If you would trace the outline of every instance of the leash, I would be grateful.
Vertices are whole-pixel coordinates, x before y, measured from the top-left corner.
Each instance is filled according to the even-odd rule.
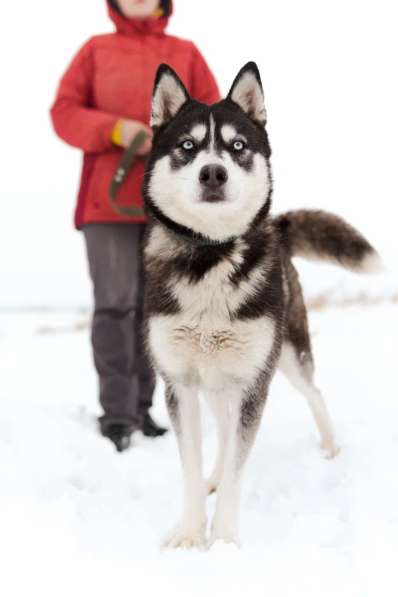
[[[112,207],[119,215],[128,216],[141,216],[145,215],[144,207],[138,206],[122,206],[117,204],[117,199],[118,193],[133,165],[138,150],[143,144],[148,136],[145,131],[141,130],[136,135],[129,146],[123,154],[111,182],[109,189],[109,199]]]

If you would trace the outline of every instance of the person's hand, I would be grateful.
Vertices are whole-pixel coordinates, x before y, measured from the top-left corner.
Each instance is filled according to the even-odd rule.
[[[148,136],[137,152],[139,156],[140,155],[145,155],[149,153],[151,149],[152,145],[152,130],[146,125],[138,121],[125,119],[127,120],[121,120],[119,125],[120,127],[120,145],[125,148],[128,148],[132,141],[134,139],[138,132],[143,131],[142,130],[146,132]]]

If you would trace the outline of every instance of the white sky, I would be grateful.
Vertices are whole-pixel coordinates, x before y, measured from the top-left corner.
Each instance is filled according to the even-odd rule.
[[[396,5],[394,1],[338,0],[323,3],[318,0],[249,0],[244,3],[221,0],[175,0],[175,14],[168,32],[195,40],[214,71],[225,93],[238,69],[248,60],[253,59],[260,65],[266,95],[275,182],[274,211],[295,207],[317,207],[332,210],[344,216],[370,238],[388,262],[394,262],[398,247],[396,229],[398,190],[397,156],[398,120]],[[50,127],[48,112],[58,80],[73,54],[91,35],[112,29],[102,0],[69,0],[65,2],[44,1],[38,2],[8,2],[3,6],[0,33],[3,78],[0,97],[2,142],[0,149],[2,166],[0,244],[0,306],[88,304],[90,294],[82,240],[71,225],[80,162],[79,151],[68,148],[55,137]]]

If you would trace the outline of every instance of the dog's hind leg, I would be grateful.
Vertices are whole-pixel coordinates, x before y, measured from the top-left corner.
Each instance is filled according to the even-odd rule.
[[[306,397],[311,411],[319,431],[321,439],[321,446],[329,458],[336,456],[339,450],[336,444],[333,426],[325,401],[321,393],[314,383],[313,378],[313,363],[310,351],[298,353],[297,349],[289,342],[285,342],[282,349],[279,365],[282,372],[294,387]]]
[[[176,548],[181,547],[185,548],[204,545],[205,541],[206,527],[206,519],[205,502],[206,494],[202,468],[201,433],[199,402],[196,388],[175,385],[167,388],[166,397],[169,414],[177,437],[182,466],[184,490],[184,506],[181,521],[165,539],[164,546]]]
[[[260,421],[265,401],[268,382],[266,383],[258,383],[255,390],[249,392],[239,391],[230,392],[226,394],[228,405],[227,409],[228,415],[225,436],[225,451],[220,481],[218,486],[216,508],[212,526],[211,543],[220,540],[230,543],[239,543],[238,527],[240,503],[241,483],[244,466],[253,444]]]
[[[228,427],[228,404],[225,395],[221,392],[217,393],[206,395],[207,400],[215,418],[217,431],[217,440],[218,444],[217,449],[217,454],[214,466],[211,474],[206,483],[207,487],[207,493],[210,494],[217,490],[221,477],[224,463],[227,439]]]
[[[321,438],[321,446],[326,452],[329,457],[334,457],[338,452],[335,440],[332,422],[323,397],[313,381],[314,370],[311,347],[311,342],[308,327],[307,315],[298,275],[291,261],[285,260],[285,271],[288,290],[288,304],[286,320],[286,338],[283,345],[279,363],[279,367],[293,386],[305,396],[318,428]]]

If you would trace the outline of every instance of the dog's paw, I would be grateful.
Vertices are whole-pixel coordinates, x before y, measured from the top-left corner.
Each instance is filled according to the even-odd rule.
[[[324,453],[326,459],[332,459],[336,457],[339,453],[340,451],[340,447],[333,441],[323,441],[321,444],[321,449]]]
[[[206,523],[202,523],[201,525],[194,527],[181,523],[166,535],[161,547],[165,548],[178,549],[176,548],[188,549],[196,547],[197,548],[201,548],[206,546]]]
[[[231,544],[235,545],[236,547],[240,547],[239,535],[237,529],[234,527],[223,524],[213,524],[210,539],[208,543],[208,547],[210,547],[216,543],[220,543]]]

